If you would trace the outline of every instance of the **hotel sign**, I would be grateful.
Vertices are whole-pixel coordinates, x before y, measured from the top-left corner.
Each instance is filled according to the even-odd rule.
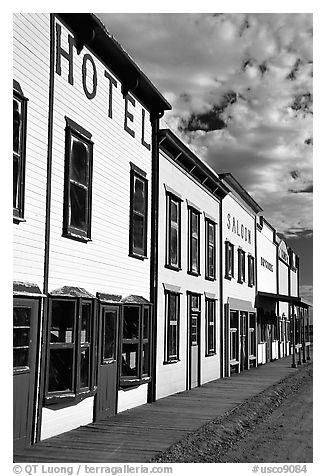
[[[242,238],[242,239],[250,244],[251,244],[252,240],[252,233],[250,229],[248,228],[237,219],[229,214],[227,214],[227,228],[229,229],[238,236]]]
[[[261,266],[265,267],[267,269],[272,272],[273,272],[273,264],[269,263],[267,260],[262,257],[261,258]]]
[[[281,259],[288,264],[289,264],[289,255],[287,247],[284,241],[281,241],[279,245],[278,251],[278,255],[280,259]]]

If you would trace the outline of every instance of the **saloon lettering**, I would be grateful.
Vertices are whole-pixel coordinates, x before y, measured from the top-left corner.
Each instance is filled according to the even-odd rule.
[[[229,214],[227,216],[227,228],[239,236],[245,241],[247,241],[250,245],[251,243],[251,230],[250,230],[236,219]]]
[[[263,258],[261,256],[261,266],[265,267],[267,269],[272,272],[273,272],[273,265]]]
[[[67,79],[69,84],[73,86],[74,82],[73,68],[74,66],[73,60],[74,54],[73,47],[75,42],[73,37],[68,33],[68,41],[66,50],[62,45],[61,38],[61,25],[56,22],[56,62],[55,69],[57,74],[61,76],[61,64],[62,58],[68,62],[68,75]],[[99,80],[96,65],[92,57],[89,53],[85,53],[82,62],[82,86],[85,96],[90,100],[94,99],[97,94]],[[134,138],[136,132],[131,128],[134,121],[134,115],[131,111],[136,109],[136,101],[127,93],[124,98],[125,102],[124,130],[130,134]],[[107,114],[109,118],[113,119],[113,92],[117,87],[117,81],[111,76],[109,72],[105,70],[104,73],[107,83],[108,95],[108,107]],[[141,117],[142,129],[140,140],[143,146],[150,150],[150,144],[145,141],[145,111],[142,107]]]

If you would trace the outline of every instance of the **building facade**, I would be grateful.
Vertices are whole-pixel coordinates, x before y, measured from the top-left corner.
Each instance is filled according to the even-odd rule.
[[[14,19],[14,236],[15,249],[14,278],[14,437],[16,446],[29,444],[148,401],[152,364],[152,315],[151,288],[152,162],[157,160],[157,148],[153,140],[160,115],[170,107],[167,102],[94,16],[90,14],[34,15],[17,14]]]
[[[221,257],[221,203],[227,191],[215,173],[201,161],[169,130],[160,130],[159,136],[160,146],[159,173],[159,223],[158,248],[160,252],[158,258],[156,385],[156,397],[160,398],[167,395],[195,387],[221,376]]]
[[[224,321],[224,343],[223,347],[224,363],[224,376],[229,376],[234,372],[238,373],[253,366],[257,366],[257,321],[255,304],[256,290],[256,214],[262,210],[259,206],[242,187],[232,174],[218,174],[223,183],[230,189],[230,193],[226,196],[222,203],[222,239],[224,250],[222,254]]]

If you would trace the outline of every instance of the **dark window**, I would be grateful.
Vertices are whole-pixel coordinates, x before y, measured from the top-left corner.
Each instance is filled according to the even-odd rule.
[[[168,291],[166,291],[165,295],[166,317],[165,347],[165,362],[176,362],[179,358],[179,324],[180,302],[180,298],[179,294]]]
[[[249,255],[248,256],[248,286],[252,287],[253,286],[255,285],[255,260],[253,256]]]
[[[24,217],[24,201],[25,179],[26,140],[27,110],[27,100],[24,96],[22,91],[18,83],[14,81],[13,98],[13,217],[18,221]]]
[[[23,369],[29,369],[29,353],[30,337],[31,315],[32,309],[27,307],[14,306],[13,311],[13,364],[14,370]]]
[[[206,225],[206,279],[214,280],[216,277],[216,230],[215,223],[208,219],[205,220]]]
[[[199,275],[200,271],[200,213],[193,208],[189,207],[189,217],[188,240],[188,272],[195,275]]]
[[[226,241],[225,244],[225,278],[230,279],[235,276],[234,275],[234,245],[232,244],[228,241]]]
[[[238,250],[238,281],[239,283],[243,283],[245,280],[245,253],[240,247]]]
[[[190,343],[193,347],[199,345],[199,341],[200,337],[199,332],[200,324],[201,300],[201,296],[197,294],[189,294],[190,306]]]
[[[48,352],[47,391],[48,398],[61,394],[77,395],[81,393],[88,393],[92,388],[92,376],[93,338],[94,314],[92,301],[77,299],[51,299],[50,304],[49,339]]]
[[[181,203],[180,199],[169,193],[167,195],[167,232],[166,255],[166,265],[174,269],[181,269]]]
[[[206,299],[206,355],[212,355],[216,353],[216,316],[215,311],[216,307],[214,299]]]
[[[130,209],[130,255],[133,256],[142,258],[147,256],[147,224],[148,196],[148,183],[145,177],[146,174],[136,167],[132,165],[131,172],[131,178]]]
[[[124,385],[150,377],[151,371],[150,367],[151,347],[151,342],[150,338],[151,332],[151,318],[150,307],[145,305],[131,305],[123,307],[122,349],[120,379],[120,384]]]
[[[238,311],[230,311],[230,360],[238,360],[238,355],[239,335],[239,315]]]
[[[64,203],[63,234],[64,236],[84,241],[90,240],[91,236],[91,211],[92,177],[93,145],[90,134],[71,120],[66,117],[66,144],[65,167]]]
[[[107,362],[115,360],[117,358],[116,354],[117,348],[116,350],[117,318],[117,310],[104,307],[102,311],[103,334],[102,357],[102,362]]]

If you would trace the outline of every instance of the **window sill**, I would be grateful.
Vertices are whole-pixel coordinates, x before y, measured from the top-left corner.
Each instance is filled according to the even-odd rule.
[[[198,277],[202,275],[198,272],[188,271],[187,270],[187,274],[190,275]]]
[[[129,388],[133,387],[137,387],[144,384],[148,383],[153,379],[150,377],[145,377],[141,379],[140,379],[120,380],[119,387],[121,389]]]
[[[225,275],[224,278],[231,281],[234,277],[233,276]]]
[[[97,390],[97,387],[94,387],[94,389],[90,391],[88,391],[82,392],[78,394],[72,393],[68,393],[49,395],[45,397],[45,406],[50,406],[54,405],[67,406],[78,403],[88,397],[94,396]]]
[[[129,257],[132,257],[139,260],[147,260],[148,258],[147,256],[138,254],[136,253],[130,252],[129,255]]]
[[[165,268],[175,271],[180,271],[183,269],[180,267],[174,266],[167,264],[165,264]]]
[[[26,222],[26,218],[25,220],[24,218],[13,215],[13,223],[18,224],[24,222]]]
[[[205,276],[205,279],[209,281],[216,281],[216,277]]]
[[[211,357],[216,355],[216,352],[211,352],[207,354],[205,354],[205,357]]]
[[[174,364],[180,362],[180,359],[173,359],[175,360],[163,361],[163,365],[167,365]]]
[[[85,243],[92,241],[91,238],[86,237],[81,235],[79,235],[69,232],[65,233],[63,233],[62,236],[63,237],[77,241]]]

